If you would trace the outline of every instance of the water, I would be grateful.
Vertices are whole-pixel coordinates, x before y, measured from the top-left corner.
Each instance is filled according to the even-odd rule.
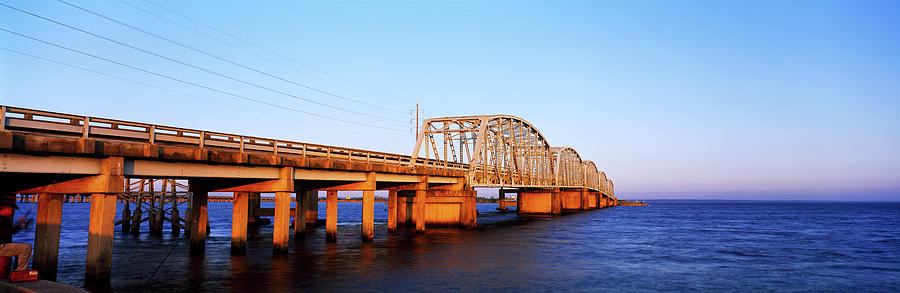
[[[709,201],[650,201],[650,206],[609,208],[546,218],[520,218],[514,213],[496,213],[494,204],[479,204],[479,230],[431,229],[424,236],[405,230],[390,234],[386,232],[386,214],[383,203],[376,203],[375,242],[362,244],[359,238],[361,203],[339,203],[339,242],[325,243],[323,226],[309,233],[304,241],[292,242],[289,256],[272,256],[272,225],[249,230],[247,256],[230,256],[231,203],[210,203],[211,232],[204,257],[190,257],[186,239],[166,233],[162,238],[116,232],[111,281],[108,285],[85,285],[83,279],[89,204],[64,204],[58,282],[99,291],[385,291],[699,291],[849,291],[900,292],[900,203]],[[17,241],[32,242],[33,233],[17,233]],[[33,209],[34,204],[21,204],[23,210]],[[324,203],[319,206],[320,219],[324,217]]]

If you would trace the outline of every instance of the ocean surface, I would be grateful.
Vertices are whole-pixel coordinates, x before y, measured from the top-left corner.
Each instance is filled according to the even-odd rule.
[[[514,212],[498,213],[495,204],[479,204],[478,229],[430,229],[423,236],[402,228],[398,233],[387,233],[385,204],[376,202],[374,243],[360,242],[361,203],[339,203],[339,242],[326,244],[324,226],[309,232],[305,240],[292,241],[288,256],[272,256],[272,225],[264,225],[250,229],[246,256],[230,255],[231,203],[208,203],[211,228],[205,256],[190,257],[187,238],[169,233],[168,224],[162,237],[124,233],[117,228],[114,245],[111,281],[107,284],[86,284],[83,280],[89,209],[89,203],[64,203],[58,282],[99,292],[271,292],[316,291],[323,292],[478,291],[533,292],[551,291],[598,292],[693,291],[718,292],[798,291],[853,292],[900,292],[900,203],[649,200],[649,206],[605,208],[552,217],[519,218]],[[33,242],[33,227],[14,236],[16,241]],[[36,204],[21,204],[20,214],[35,209]],[[319,205],[319,218],[324,218],[324,201]]]

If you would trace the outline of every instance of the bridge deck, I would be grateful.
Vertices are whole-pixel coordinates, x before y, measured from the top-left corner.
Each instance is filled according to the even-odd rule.
[[[1,119],[3,123],[0,134],[1,161],[0,172],[17,173],[100,174],[100,157],[117,156],[125,158],[125,176],[145,178],[227,178],[278,179],[280,167],[295,167],[295,180],[365,181],[365,172],[378,172],[377,180],[381,182],[416,183],[416,175],[430,175],[429,183],[456,183],[464,177],[467,166],[460,164],[446,164],[420,159],[415,161],[409,156],[347,148],[171,127],[8,107],[3,106]]]

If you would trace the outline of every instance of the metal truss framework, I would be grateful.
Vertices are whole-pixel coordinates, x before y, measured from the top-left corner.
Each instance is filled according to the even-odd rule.
[[[446,117],[426,119],[420,129],[412,155],[412,162],[421,157],[437,167],[444,165],[451,167],[461,166],[468,169],[467,181],[468,185],[474,187],[549,188],[587,188],[609,194],[606,190],[608,180],[603,172],[598,172],[596,165],[590,161],[583,161],[575,149],[568,147],[551,147],[544,136],[530,123],[518,117],[506,115],[487,115],[479,116]]]

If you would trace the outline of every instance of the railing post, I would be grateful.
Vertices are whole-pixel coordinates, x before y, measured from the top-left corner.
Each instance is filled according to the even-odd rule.
[[[244,137],[242,136],[239,137],[240,141],[240,152],[244,152]]]
[[[274,155],[276,155],[277,157],[278,153],[278,141],[276,140],[273,141]]]
[[[89,126],[90,121],[90,117],[85,116],[83,119],[83,138],[88,138],[90,129]]]
[[[151,125],[149,132],[149,143],[152,144],[155,142],[155,132],[156,128],[155,125]]]
[[[1,131],[5,130],[6,120],[6,115],[7,107],[5,106],[0,106],[0,131]]]
[[[205,131],[201,131],[200,134],[199,147],[202,148],[204,147],[205,143]]]
[[[307,146],[305,143],[303,146],[302,152],[302,156],[306,157]]]

